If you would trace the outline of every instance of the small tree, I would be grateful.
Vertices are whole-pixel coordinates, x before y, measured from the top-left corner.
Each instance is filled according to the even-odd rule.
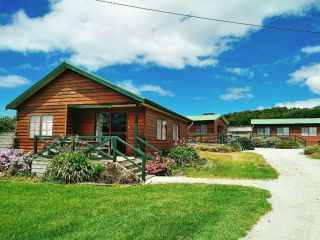
[[[0,132],[8,132],[15,131],[16,125],[16,117],[5,116],[1,116],[0,119]]]

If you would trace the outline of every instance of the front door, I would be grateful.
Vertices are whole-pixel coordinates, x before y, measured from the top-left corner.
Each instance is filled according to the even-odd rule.
[[[127,135],[127,113],[125,112],[99,112],[97,113],[96,114],[96,135],[99,136],[117,136],[126,141]],[[125,154],[126,152],[126,147],[123,143],[118,143],[117,148],[119,151]]]

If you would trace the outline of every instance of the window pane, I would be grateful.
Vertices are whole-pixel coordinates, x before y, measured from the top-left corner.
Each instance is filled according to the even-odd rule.
[[[309,128],[307,127],[302,127],[301,130],[301,136],[308,136],[309,134]]]
[[[30,116],[29,129],[29,135],[32,139],[35,135],[40,135],[40,115],[32,115]]]
[[[162,126],[162,121],[163,120],[159,119],[157,121],[157,140],[161,140],[161,136],[162,136],[161,132],[162,128],[161,130]]]
[[[166,140],[167,138],[167,121],[162,121],[162,139],[160,140]]]
[[[309,136],[317,136],[317,127],[310,127],[309,130]]]
[[[52,136],[53,122],[53,115],[51,114],[44,114],[46,115],[42,115],[42,119],[41,126],[42,124],[41,131],[41,135],[46,136]]]
[[[179,139],[179,125],[177,124],[173,124],[173,139],[174,141],[178,141]]]
[[[271,129],[268,127],[264,129],[264,132],[266,136],[270,136],[271,132]]]
[[[279,127],[281,128],[277,128],[277,135],[288,136],[289,134],[289,127]]]

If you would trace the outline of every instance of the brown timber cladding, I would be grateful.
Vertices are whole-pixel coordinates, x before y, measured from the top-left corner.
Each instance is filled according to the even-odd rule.
[[[196,126],[199,125],[207,125],[207,134],[218,134],[218,126],[223,126],[224,130],[225,131],[221,134],[226,134],[227,130],[227,123],[221,118],[214,121],[202,121],[194,122],[192,126],[189,129],[189,133],[192,134],[196,134]]]
[[[309,124],[303,125],[297,124],[293,125],[287,124],[285,125],[255,125],[253,128],[253,135],[256,136],[257,136],[257,128],[261,128],[270,127],[271,135],[276,136],[277,134],[277,128],[280,127],[289,127],[289,135],[301,137],[306,140],[307,145],[313,145],[317,144],[319,139],[320,139],[320,125],[318,124]],[[317,136],[301,136],[301,128],[304,127],[317,127]]]

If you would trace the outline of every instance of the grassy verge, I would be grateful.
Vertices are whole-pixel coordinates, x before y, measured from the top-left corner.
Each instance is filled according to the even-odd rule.
[[[206,239],[225,240],[238,239],[246,235],[247,231],[258,221],[260,217],[268,212],[272,208],[267,200],[270,196],[270,192],[260,189],[236,186],[208,185],[197,184],[193,185],[174,184],[164,185],[154,185],[123,187],[105,187],[78,185],[61,185],[37,183],[28,183],[8,181],[0,181],[0,239],[136,239]]]
[[[224,153],[204,152],[200,152],[201,157],[205,157],[208,161],[207,166],[200,167],[184,168],[177,170],[183,173],[182,174],[192,177],[217,178],[223,178],[246,179],[276,179],[279,175],[277,171],[270,165],[269,165],[261,155],[255,153],[245,152]]]

